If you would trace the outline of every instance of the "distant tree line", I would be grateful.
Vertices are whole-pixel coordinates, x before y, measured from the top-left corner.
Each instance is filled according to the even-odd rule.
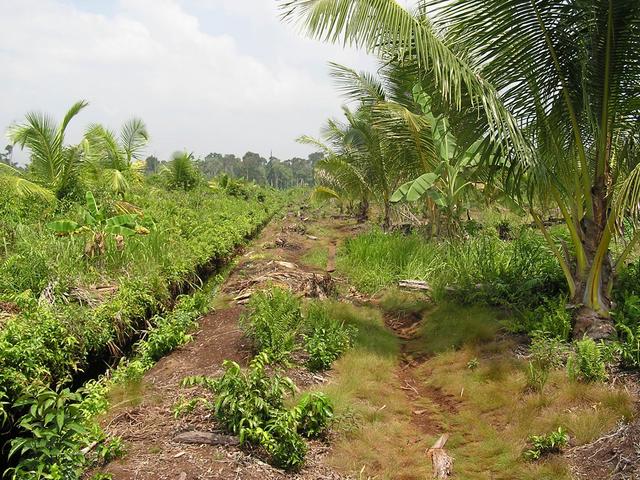
[[[307,158],[296,157],[286,160],[281,160],[273,156],[267,159],[254,152],[247,152],[241,159],[233,154],[210,153],[203,158],[194,159],[194,164],[205,179],[210,179],[224,173],[230,177],[252,181],[261,185],[268,185],[275,188],[284,189],[299,186],[309,186],[314,184],[314,166],[318,161],[323,159],[323,153],[318,152],[310,154]],[[158,173],[167,162],[158,160],[156,156],[148,156],[146,160],[146,173],[151,174]]]

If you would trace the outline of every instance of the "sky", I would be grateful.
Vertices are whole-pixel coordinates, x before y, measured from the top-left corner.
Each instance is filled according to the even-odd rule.
[[[344,103],[329,77],[327,63],[332,60],[360,70],[375,70],[375,60],[365,53],[306,38],[296,26],[280,21],[277,0],[0,0],[0,125],[3,135],[9,125],[22,119],[28,111],[44,111],[59,119],[76,100],[85,99],[91,104],[74,119],[67,139],[69,143],[78,142],[87,125],[98,122],[114,130],[132,116],[142,117],[152,138],[145,153],[165,160],[176,150],[189,150],[202,157],[210,152],[242,154],[251,151],[284,159],[311,153],[312,147],[296,144],[295,139],[304,133],[317,136],[325,118],[340,115],[340,107]],[[27,158],[23,152],[16,159]]]

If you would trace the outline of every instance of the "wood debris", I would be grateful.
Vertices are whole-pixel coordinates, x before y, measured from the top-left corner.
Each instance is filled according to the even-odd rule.
[[[229,446],[234,446],[239,445],[239,439],[235,436],[217,433],[201,431],[187,431],[179,434],[174,437],[174,441],[179,443],[196,444],[220,445]]]
[[[398,282],[398,287],[405,288],[413,290],[427,291],[431,291],[432,289],[430,285],[426,281],[416,280],[406,279],[408,280],[402,280]]]
[[[453,458],[443,449],[450,436],[447,434],[443,434],[427,452],[427,456],[431,458],[433,470],[433,478],[440,479],[448,478],[452,474]]]
[[[325,298],[333,296],[336,292],[335,282],[329,273],[321,275],[303,270],[296,264],[284,261],[268,261],[270,262],[257,264],[247,271],[247,278],[239,280],[228,285],[224,290],[233,295],[233,299],[239,304],[245,304],[254,292],[272,286],[287,288],[304,296],[315,298]]]

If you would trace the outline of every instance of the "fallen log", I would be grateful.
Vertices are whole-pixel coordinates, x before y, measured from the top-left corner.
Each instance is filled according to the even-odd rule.
[[[196,444],[205,444],[217,446],[221,445],[226,446],[234,446],[239,445],[239,439],[235,436],[210,432],[198,431],[187,431],[179,434],[174,437],[174,441],[179,443]]]
[[[444,449],[444,447],[449,438],[449,434],[443,434],[427,452],[427,456],[431,458],[433,471],[433,478],[440,479],[446,479],[451,475],[452,471],[453,459]]]
[[[415,290],[428,291],[433,290],[427,282],[419,280],[400,280],[398,283],[399,287],[404,288]]]

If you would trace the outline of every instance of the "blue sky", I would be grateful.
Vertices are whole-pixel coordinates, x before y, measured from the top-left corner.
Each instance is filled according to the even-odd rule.
[[[91,105],[77,117],[71,129],[69,141],[77,141],[88,124],[98,121],[116,130],[130,116],[140,116],[147,122],[152,138],[147,152],[166,159],[174,150],[187,149],[201,156],[211,151],[241,154],[250,150],[285,158],[310,153],[309,147],[298,145],[294,139],[303,134],[317,135],[325,118],[339,115],[342,102],[327,73],[327,61],[336,61],[360,69],[374,69],[375,61],[362,52],[344,49],[305,38],[295,28],[279,21],[276,0],[1,0],[0,61],[3,67],[0,83],[0,129],[5,128],[32,110],[42,110],[59,118],[74,101],[84,97]]]

